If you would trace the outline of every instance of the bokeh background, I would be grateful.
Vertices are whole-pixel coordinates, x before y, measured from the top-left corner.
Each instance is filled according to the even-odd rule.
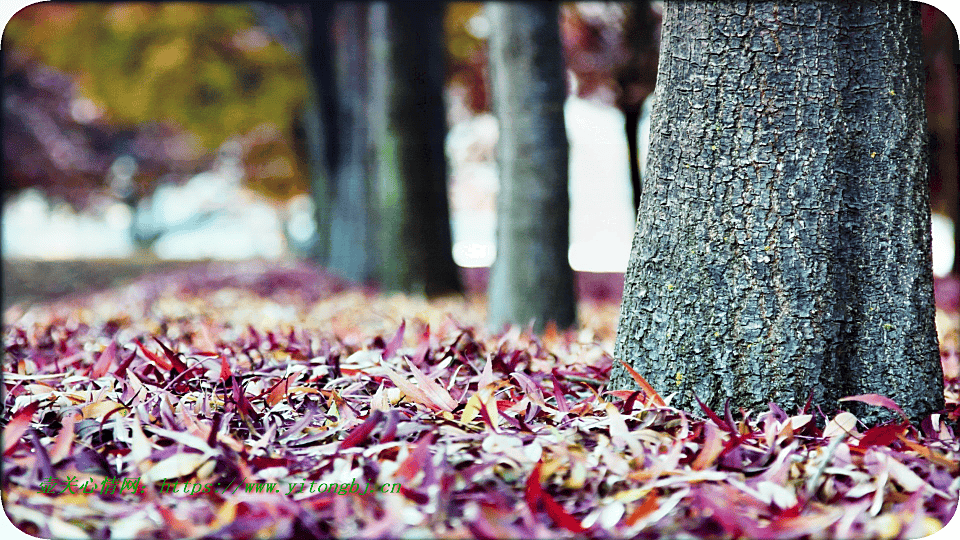
[[[307,165],[309,138],[304,118],[311,66],[308,43],[312,29],[307,4],[233,3],[44,3],[20,9],[3,32],[3,173],[2,241],[4,304],[41,300],[104,287],[151,270],[189,266],[200,261],[309,259],[309,246],[316,231]],[[618,300],[635,218],[630,165],[642,166],[659,31],[659,3],[579,2],[562,5],[561,30],[568,75],[565,113],[570,150],[571,266],[591,284],[588,293]],[[497,127],[488,92],[486,41],[491,30],[482,3],[449,2],[445,11],[448,182],[454,257],[469,287],[480,290],[496,253]],[[940,303],[956,301],[954,224],[958,219],[958,81],[956,33],[949,19],[937,9],[923,5],[923,34],[931,155],[934,261]],[[631,156],[624,128],[639,124],[639,155]],[[347,37],[334,26],[326,37],[336,46]]]

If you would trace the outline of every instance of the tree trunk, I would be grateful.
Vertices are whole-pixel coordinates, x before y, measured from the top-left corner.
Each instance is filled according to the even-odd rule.
[[[335,59],[338,106],[337,111],[338,145],[333,184],[328,192],[330,197],[330,220],[328,269],[354,282],[368,282],[374,277],[375,259],[374,247],[375,233],[370,181],[369,140],[367,109],[369,104],[368,65],[368,5],[360,3],[344,3],[335,5],[334,24],[337,46]]]
[[[624,115],[625,136],[627,140],[630,177],[635,212],[639,207],[640,196],[642,189],[642,182],[639,151],[639,123],[645,101],[655,88],[659,49],[659,15],[653,10],[650,0],[628,3],[623,33],[624,48],[627,54],[627,60],[614,72],[619,88],[617,106]]]
[[[913,419],[943,408],[943,383],[934,318],[926,157],[924,149],[925,120],[917,3],[805,3],[801,4],[671,2],[665,8],[658,87],[653,116],[651,150],[626,282],[614,355],[631,365],[678,408],[698,411],[694,394],[713,408],[730,398],[735,405],[763,412],[771,400],[789,411],[802,407],[809,395],[828,415],[838,408],[837,398],[874,392],[894,399]],[[895,418],[890,411],[853,403],[843,405],[867,423]],[[611,388],[633,387],[632,379],[618,364],[611,375]]]
[[[443,22],[444,4],[439,2],[376,3],[371,6],[370,35],[372,40],[370,125],[373,134],[376,204],[378,215],[378,246],[376,280],[385,288],[432,296],[461,291],[458,271],[453,259],[445,150],[446,124],[443,94],[444,59]]]
[[[337,112],[338,111],[333,64],[335,60],[333,46],[330,36],[334,12],[332,4],[322,3],[312,3],[301,6],[305,17],[309,21],[305,62],[309,69],[308,91],[303,116],[303,121],[306,149],[307,170],[310,177],[310,190],[313,203],[316,229],[309,255],[314,262],[322,266],[328,266],[330,258],[330,239],[332,212],[332,184],[337,166],[338,149]]]
[[[531,3],[487,3],[486,8],[492,31],[489,44],[493,108],[499,122],[499,161],[500,181],[497,215],[497,255],[491,274],[489,289],[489,322],[493,327],[508,323],[527,324],[533,319],[538,330],[550,319],[562,328],[574,325],[576,318],[573,274],[568,261],[569,239],[568,146],[565,130],[563,108],[565,96],[564,68],[559,33],[558,4]]]

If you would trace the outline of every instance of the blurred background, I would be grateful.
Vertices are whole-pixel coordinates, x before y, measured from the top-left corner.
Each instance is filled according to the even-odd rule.
[[[317,179],[339,176],[349,132],[350,97],[370,84],[350,80],[358,68],[362,78],[370,45],[363,35],[376,21],[353,3],[44,3],[24,7],[9,23],[3,33],[3,170],[2,241],[4,303],[39,300],[109,285],[154,269],[177,268],[208,260],[302,260],[325,266],[323,200]],[[608,276],[594,281],[596,292],[618,300],[633,231],[635,187],[642,177],[649,100],[655,82],[660,18],[659,3],[580,2],[562,4],[560,24],[568,95],[564,109],[570,152],[570,265],[581,276]],[[445,151],[452,255],[467,288],[481,289],[495,255],[498,128],[489,93],[487,43],[491,28],[482,3],[455,2],[442,5],[443,106],[446,118]],[[958,81],[956,32],[946,15],[923,4],[923,35],[930,142],[935,274],[956,291],[951,275],[958,260],[953,230],[960,211],[958,184]]]

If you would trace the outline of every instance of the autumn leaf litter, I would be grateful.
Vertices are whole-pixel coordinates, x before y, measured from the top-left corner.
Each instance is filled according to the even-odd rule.
[[[152,277],[105,293],[33,307],[12,306],[5,314],[3,506],[17,526],[40,537],[110,538],[394,537],[557,538],[561,537],[816,538],[916,538],[937,532],[956,512],[960,487],[955,329],[942,334],[948,408],[917,425],[901,422],[867,429],[846,411],[827,418],[819,410],[783,411],[773,403],[764,411],[719,410],[677,411],[653,391],[610,391],[604,386],[614,361],[609,354],[617,306],[580,305],[588,329],[540,336],[517,328],[495,334],[483,329],[484,303],[477,298],[434,301],[349,288],[339,281],[301,266],[250,267],[241,265]],[[49,477],[101,485],[105,478],[141,478],[141,493],[42,493],[42,482]],[[190,495],[160,492],[161,481],[224,485],[277,482],[279,493],[212,491]],[[398,492],[358,494],[287,492],[291,483],[355,482],[362,486],[400,483]],[[892,408],[897,406],[882,396],[870,395],[854,399]]]

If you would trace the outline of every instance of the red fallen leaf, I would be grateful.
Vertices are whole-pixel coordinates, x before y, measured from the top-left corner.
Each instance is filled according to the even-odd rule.
[[[258,349],[261,343],[261,338],[259,334],[252,325],[248,325],[248,330],[251,336],[252,346],[253,348]]]
[[[89,375],[90,379],[97,379],[105,375],[116,358],[117,354],[117,342],[112,340],[108,346],[100,355],[98,359],[90,370]]]
[[[21,442],[23,435],[30,426],[33,415],[39,407],[39,401],[34,401],[18,411],[3,430],[4,455],[9,455],[19,442]]]
[[[514,406],[518,402],[507,400],[496,400],[496,404],[498,411],[502,412]]]
[[[290,465],[290,460],[286,458],[277,458],[265,456],[255,456],[249,460],[249,464],[257,469],[264,469],[272,467],[286,467]]]
[[[864,394],[862,395],[852,396],[841,398],[837,401],[859,401],[871,405],[884,407],[893,410],[899,414],[903,420],[909,423],[909,419],[902,409],[891,399],[878,394]]]
[[[168,359],[169,359],[172,365],[172,371],[176,375],[185,372],[188,368],[184,362],[179,358],[179,354],[174,352],[161,342],[158,338],[154,336],[153,339],[160,345]]]
[[[399,422],[399,413],[394,410],[388,412],[386,425],[381,435],[379,442],[380,444],[384,444],[393,440],[395,436]]]
[[[166,528],[176,536],[188,537],[194,535],[194,529],[192,524],[186,521],[177,518],[172,510],[162,505],[156,505],[156,508],[163,518]]]
[[[564,414],[568,413],[570,409],[568,404],[564,396],[563,391],[559,382],[554,374],[551,374],[554,392],[554,397],[557,403],[557,407],[560,412]]]
[[[129,356],[125,359],[121,361],[117,368],[115,372],[118,378],[122,378],[126,375],[126,370],[129,366],[132,361],[136,356],[136,351],[131,349]]]
[[[161,368],[165,370],[169,370],[172,368],[172,364],[167,360],[161,356],[154,353],[146,348],[139,339],[135,339],[134,341],[138,346],[145,356],[154,363]]]
[[[618,358],[617,360],[622,364],[634,380],[647,395],[650,396],[654,403],[659,406],[666,406],[665,402],[653,388],[639,373],[626,363]]]
[[[628,517],[625,524],[631,527],[639,520],[649,515],[659,507],[659,489],[653,489],[644,500]]]
[[[340,450],[346,449],[357,445],[365,441],[376,426],[383,418],[383,413],[379,410],[374,410],[364,422],[352,430],[341,442],[339,446]]]
[[[242,415],[252,414],[254,412],[252,407],[247,400],[244,392],[238,385],[236,378],[232,378],[232,385],[233,397],[238,409]]]
[[[401,324],[395,334],[386,345],[383,352],[383,359],[386,360],[392,357],[401,346],[403,343],[403,339],[405,328],[405,320],[402,320]]]
[[[543,392],[541,387],[536,381],[524,374],[519,372],[515,372],[510,374],[517,382],[528,399],[535,404],[541,406],[545,406],[546,403],[543,397]]]
[[[410,500],[417,504],[422,505],[426,505],[429,501],[429,497],[427,494],[408,488],[402,485],[400,487],[400,493]]]
[[[207,444],[212,448],[216,448],[217,437],[222,417],[222,411],[217,411],[214,416],[207,439]]]
[[[531,510],[535,512],[541,505],[551,519],[558,525],[572,532],[579,534],[586,531],[578,519],[571,515],[544,490],[540,484],[540,473],[543,463],[541,458],[534,467],[526,483],[525,498]]]
[[[422,436],[411,453],[404,461],[397,470],[395,476],[403,478],[408,481],[415,477],[425,466],[430,458],[430,446],[434,438],[435,432],[431,431]]]
[[[721,457],[725,456],[738,447],[750,437],[742,436],[734,433],[730,440],[729,440],[724,444],[723,449],[720,454]]]
[[[272,407],[282,400],[295,380],[299,377],[299,373],[291,375],[285,379],[280,380],[269,392],[265,400],[268,405]]]
[[[905,432],[909,424],[908,420],[898,424],[887,424],[874,427],[867,430],[859,440],[857,446],[864,449],[873,446],[888,446],[894,442],[901,435]]]
[[[734,426],[730,426],[708,407],[694,394],[694,398],[705,413],[717,426],[726,431],[736,434],[737,432]]]
[[[778,516],[781,518],[793,518],[798,517],[801,513],[805,506],[804,501],[798,501],[798,503],[790,507],[784,509],[779,512]]]
[[[232,375],[232,371],[225,357],[221,357],[221,368],[219,376],[219,381],[224,381]]]
[[[643,394],[643,390],[638,390],[630,393],[630,394],[625,400],[621,412],[628,415],[632,413],[637,398]],[[644,401],[646,401],[646,396],[643,397]]]
[[[730,406],[730,400],[729,398],[725,401],[724,408],[724,417],[727,423],[735,432],[739,433],[736,422],[733,417]]]

